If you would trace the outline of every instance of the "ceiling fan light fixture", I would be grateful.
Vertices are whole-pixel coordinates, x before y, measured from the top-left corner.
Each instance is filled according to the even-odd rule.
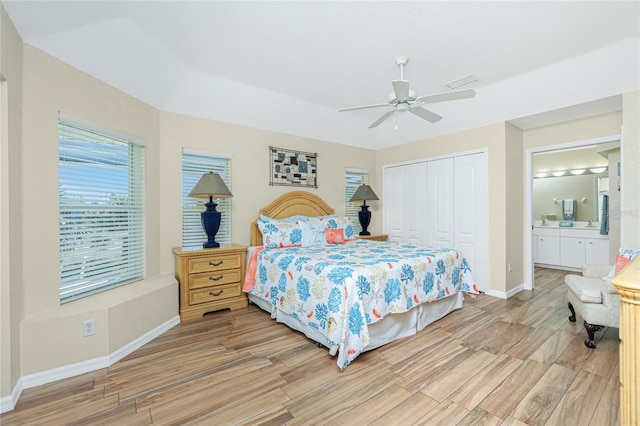
[[[475,96],[476,92],[472,89],[467,89],[458,91],[430,94],[418,97],[415,91],[409,88],[409,81],[404,79],[404,67],[409,61],[409,57],[403,56],[396,58],[396,64],[400,69],[400,79],[396,80],[392,80],[393,92],[389,95],[387,103],[365,105],[338,109],[339,112],[359,110],[363,109],[376,108],[385,106],[394,108],[385,113],[369,126],[369,128],[375,128],[388,118],[395,112],[401,112],[408,111],[426,121],[431,123],[435,123],[441,120],[442,116],[421,107],[425,104],[471,98]]]

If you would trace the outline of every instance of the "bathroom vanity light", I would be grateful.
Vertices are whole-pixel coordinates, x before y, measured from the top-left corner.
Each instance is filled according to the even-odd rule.
[[[607,169],[607,167],[601,167],[597,168],[591,168],[590,171],[594,174],[599,174],[605,172]]]
[[[532,176],[536,179],[540,178],[555,177],[559,177],[568,175],[572,175],[576,176],[580,175],[599,174],[604,173],[608,171],[608,167],[595,167],[591,168],[568,170],[561,170],[546,172],[535,172]]]

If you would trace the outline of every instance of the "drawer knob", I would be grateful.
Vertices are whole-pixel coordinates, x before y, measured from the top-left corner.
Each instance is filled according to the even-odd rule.
[[[215,291],[211,291],[210,290],[209,295],[214,296],[218,296],[222,294],[224,290],[222,288],[221,290],[214,292]]]
[[[217,281],[223,278],[223,275],[220,275],[216,277],[211,276],[210,275],[208,279],[212,281]]]
[[[209,265],[212,266],[218,266],[222,265],[224,261],[221,260],[216,262],[212,261],[209,261]]]

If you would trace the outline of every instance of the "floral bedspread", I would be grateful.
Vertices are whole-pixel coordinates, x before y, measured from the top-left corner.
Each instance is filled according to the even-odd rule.
[[[405,312],[418,305],[451,296],[459,291],[463,291],[474,297],[478,292],[468,262],[461,252],[452,249],[419,247],[410,244],[357,240],[343,244],[282,248],[260,248],[253,252],[249,262],[243,290],[264,299],[308,326],[316,329],[326,336],[329,343],[338,346],[338,367],[345,369],[369,344],[368,325],[379,321],[389,314]]]

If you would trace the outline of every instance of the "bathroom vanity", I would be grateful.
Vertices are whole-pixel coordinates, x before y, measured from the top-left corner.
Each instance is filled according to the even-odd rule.
[[[586,223],[577,223],[572,227],[559,227],[557,222],[549,222],[546,226],[534,225],[533,234],[533,256],[536,266],[575,271],[579,272],[584,264],[611,264],[609,257],[609,240],[608,235],[600,235],[599,226],[592,225],[590,228]]]

